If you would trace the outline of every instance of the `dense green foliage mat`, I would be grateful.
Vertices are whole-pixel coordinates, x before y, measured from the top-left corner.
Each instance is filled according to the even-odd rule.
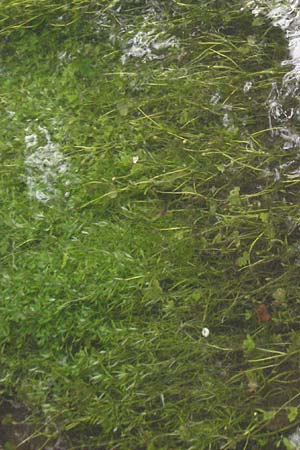
[[[1,232],[0,379],[3,405],[13,400],[29,411],[24,420],[36,439],[32,448],[41,448],[59,438],[64,449],[145,450],[257,449],[289,448],[288,434],[295,429],[299,416],[300,309],[299,288],[299,176],[276,176],[276,166],[300,159],[293,147],[283,153],[281,139],[270,132],[266,103],[274,80],[280,83],[285,69],[279,64],[286,51],[282,33],[262,18],[255,18],[236,1],[86,1],[0,1],[0,156],[1,160],[0,195]],[[3,413],[2,425],[16,420]],[[203,327],[211,331],[206,338]]]

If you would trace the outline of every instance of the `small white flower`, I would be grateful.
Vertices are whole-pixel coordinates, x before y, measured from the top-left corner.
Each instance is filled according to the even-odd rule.
[[[209,336],[210,332],[211,331],[207,328],[203,328],[201,333],[203,337],[207,338]]]
[[[133,156],[132,159],[132,163],[135,164],[138,162],[139,158],[138,156]]]

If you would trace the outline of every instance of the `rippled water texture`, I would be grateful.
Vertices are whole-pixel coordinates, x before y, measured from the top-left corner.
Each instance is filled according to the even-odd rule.
[[[289,160],[274,169],[274,177],[275,181],[280,179],[283,173],[289,178],[299,177],[300,171],[299,155],[300,143],[300,128],[298,124],[300,116],[300,4],[299,0],[282,1],[266,1],[252,0],[245,3],[255,16],[264,16],[271,21],[273,25],[282,29],[287,41],[287,58],[281,61],[281,65],[287,68],[287,72],[283,77],[281,83],[274,81],[268,97],[266,100],[267,112],[269,120],[270,133],[274,137],[280,137],[282,144],[282,150],[292,152]]]
[[[300,77],[300,4],[299,0],[291,0],[289,1],[278,1],[274,2],[268,1],[248,1],[246,6],[250,7],[254,15],[263,15],[272,21],[273,25],[282,29],[287,40],[288,54],[288,58],[282,61],[282,66],[288,66],[290,69],[283,78],[280,87],[274,81],[268,100],[267,99],[270,127],[282,126],[281,135],[285,142],[284,148],[299,147],[299,137],[293,128],[295,125],[295,119],[299,119],[300,113],[300,93],[299,89]]]

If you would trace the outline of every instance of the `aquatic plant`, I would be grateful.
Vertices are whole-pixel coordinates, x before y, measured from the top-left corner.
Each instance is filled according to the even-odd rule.
[[[297,125],[286,111],[296,110],[299,101],[281,87],[289,68],[280,64],[287,57],[286,32],[273,25],[270,17],[256,16],[238,1],[53,1],[8,1],[0,3],[1,91],[1,263],[0,346],[1,352],[2,426],[12,426],[18,419],[14,409],[5,415],[6,404],[23,404],[27,436],[25,444],[33,448],[53,446],[58,438],[60,447],[69,449],[181,450],[289,448],[296,440],[299,411],[299,211],[299,145]]]

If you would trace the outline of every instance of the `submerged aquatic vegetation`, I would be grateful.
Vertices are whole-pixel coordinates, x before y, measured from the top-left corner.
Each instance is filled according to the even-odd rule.
[[[32,430],[32,448],[60,445],[68,449],[255,449],[286,448],[294,442],[299,416],[299,241],[299,152],[297,126],[290,114],[297,109],[297,100],[283,87],[289,68],[280,64],[287,57],[286,32],[271,24],[271,17],[255,16],[238,1],[83,1],[55,2],[29,0],[0,4],[1,22],[1,193],[1,275],[0,334],[1,362],[0,374],[3,406],[13,399],[25,406],[27,430]],[[4,424],[17,419],[1,412]]]

